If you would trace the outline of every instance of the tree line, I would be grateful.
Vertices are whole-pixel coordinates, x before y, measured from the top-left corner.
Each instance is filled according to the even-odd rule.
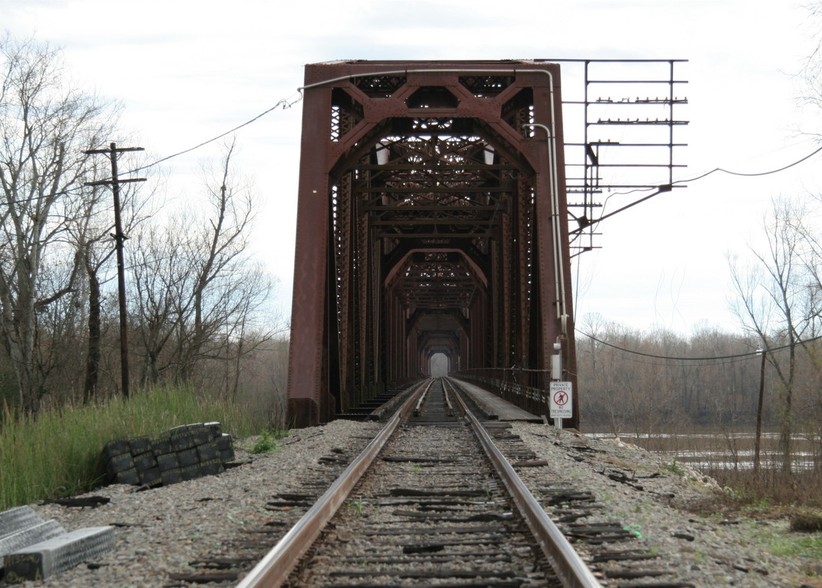
[[[70,85],[60,51],[35,40],[18,41],[8,35],[0,40],[0,209],[0,402],[12,413],[36,415],[42,406],[103,399],[120,393],[118,310],[116,302],[113,209],[110,187],[100,184],[111,177],[108,158],[86,152],[104,147],[123,132],[117,127],[121,108]],[[249,391],[260,398],[284,387],[285,342],[266,305],[273,283],[249,253],[249,239],[255,211],[254,194],[235,170],[236,144],[225,143],[219,163],[204,170],[202,187],[184,194],[186,209],[171,212],[158,206],[160,183],[123,184],[121,213],[126,240],[124,271],[128,292],[128,351],[131,361],[130,382],[142,387],[164,384],[186,386],[234,398]]]
[[[777,199],[763,223],[764,246],[751,249],[747,263],[733,257],[729,264],[733,292],[732,305],[741,327],[738,335],[703,327],[689,337],[661,329],[645,333],[608,322],[596,314],[583,318],[577,343],[579,387],[584,390],[583,417],[586,427],[625,434],[646,435],[675,432],[712,431],[753,432],[760,413],[764,428],[778,433],[782,470],[790,471],[797,435],[805,438],[814,448],[816,463],[822,463],[822,253],[817,228],[822,200],[813,196],[796,199]],[[764,398],[761,413],[759,407],[760,394]]]

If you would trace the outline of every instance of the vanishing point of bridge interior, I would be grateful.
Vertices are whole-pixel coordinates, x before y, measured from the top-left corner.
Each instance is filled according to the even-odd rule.
[[[492,382],[516,380],[531,390],[545,390],[551,380],[576,381],[560,70],[558,64],[539,61],[378,62],[352,61],[306,65],[305,77],[289,375],[289,416],[295,427],[324,423],[372,398],[429,374],[432,356],[445,357],[451,374]],[[577,426],[577,394],[567,426]],[[545,403],[526,394],[522,401]],[[575,218],[585,227],[585,213]]]

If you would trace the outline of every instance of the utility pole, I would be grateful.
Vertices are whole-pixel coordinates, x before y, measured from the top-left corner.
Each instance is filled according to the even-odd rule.
[[[108,154],[111,162],[111,179],[85,183],[90,186],[107,185],[112,187],[114,205],[115,227],[114,235],[117,263],[120,331],[121,381],[122,393],[125,398],[129,398],[128,337],[128,323],[126,301],[124,260],[123,245],[126,238],[122,228],[120,196],[120,183],[127,183],[145,181],[145,178],[120,179],[118,175],[117,160],[118,154],[124,152],[143,151],[141,147],[118,148],[113,141],[108,149],[97,149],[84,151],[88,154]]]
[[[753,469],[755,477],[758,480],[760,469],[760,458],[761,434],[763,415],[764,393],[764,378],[767,349],[763,348],[757,351],[761,355],[760,376],[758,403],[757,410],[756,427],[754,456]]]

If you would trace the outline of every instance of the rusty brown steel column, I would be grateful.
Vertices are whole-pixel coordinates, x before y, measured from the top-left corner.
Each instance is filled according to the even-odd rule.
[[[562,339],[567,378],[573,379],[573,337],[562,148],[558,65],[532,61],[380,62],[355,61],[307,65],[306,69],[289,378],[289,413],[296,426],[324,422],[354,402],[376,392],[385,380],[416,377],[434,349],[450,348],[449,331],[455,334],[453,368],[511,368],[511,361],[533,371],[548,370],[553,343]],[[550,128],[550,141],[532,126]],[[491,335],[501,339],[492,346],[483,340]],[[388,350],[397,357],[380,358]]]
[[[328,143],[330,135],[331,94],[327,92],[306,92],[304,97],[295,254],[289,362],[288,405],[289,421],[295,428],[326,422],[330,417],[331,407],[327,405],[326,393],[327,375],[323,372],[328,369],[325,316],[327,305],[326,289],[328,230],[330,198],[327,150],[322,147]],[[311,83],[310,71],[306,71],[306,84]]]
[[[538,185],[548,183],[547,189],[538,187],[538,193],[551,195],[552,203],[538,198],[537,213],[537,230],[544,232],[536,237],[539,243],[541,287],[540,309],[543,332],[542,341],[544,357],[549,358],[554,342],[560,342],[562,359],[562,379],[572,382],[575,392],[572,399],[574,417],[565,421],[564,427],[579,428],[579,395],[576,389],[576,361],[571,280],[569,242],[565,185],[565,169],[559,76],[553,80],[553,87],[541,87],[535,97],[536,119],[547,121],[540,129],[548,134],[544,145],[548,152],[544,160],[548,161],[551,169],[541,168],[537,178]],[[551,219],[554,214],[558,218],[554,226],[547,226],[546,218]],[[536,132],[535,138],[543,138],[544,133]],[[557,277],[561,283],[559,288],[556,283]],[[555,289],[551,292],[544,291],[551,287]],[[548,277],[547,272],[553,272],[553,276]]]

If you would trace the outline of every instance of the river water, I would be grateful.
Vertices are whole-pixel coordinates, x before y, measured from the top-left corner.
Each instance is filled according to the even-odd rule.
[[[618,435],[611,433],[590,433],[589,436],[596,437],[613,438],[617,436],[624,442],[632,443],[658,453],[668,456],[672,462],[676,461],[704,471],[727,469],[752,469],[754,464],[755,446],[755,434],[735,431],[734,433],[676,433],[638,434],[622,433]],[[822,439],[798,434],[792,441],[792,471],[822,469]],[[774,432],[762,433],[760,448],[760,464],[763,469],[767,468],[780,469],[782,465],[782,452],[779,446],[779,434]]]

